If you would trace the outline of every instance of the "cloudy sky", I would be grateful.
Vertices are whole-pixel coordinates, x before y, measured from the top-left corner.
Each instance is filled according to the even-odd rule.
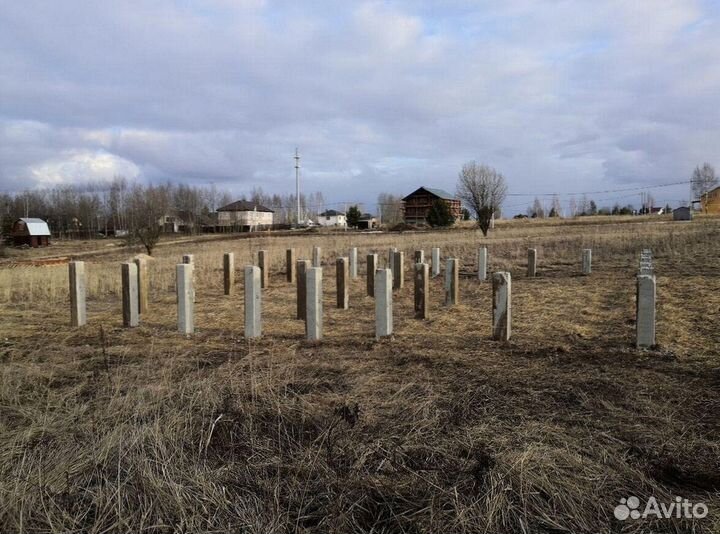
[[[35,1],[0,0],[0,190],[9,191],[122,176],[144,182],[175,181],[216,186],[240,194],[258,186],[273,193],[294,191],[293,151],[300,147],[304,189],[323,192],[329,202],[361,201],[372,205],[379,192],[407,193],[422,184],[454,190],[459,167],[471,158],[503,171],[514,195],[613,190],[686,181],[695,165],[707,161],[720,167],[720,3],[715,0],[516,0],[351,2],[271,0]],[[657,201],[675,203],[688,197],[689,185],[652,189]],[[639,202],[636,192],[594,194],[600,203]],[[526,205],[531,197],[512,196],[505,206]]]

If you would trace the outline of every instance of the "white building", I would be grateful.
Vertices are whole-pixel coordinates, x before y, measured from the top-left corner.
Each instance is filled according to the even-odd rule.
[[[217,225],[220,227],[232,227],[244,230],[252,230],[271,226],[273,223],[274,211],[259,204],[242,200],[240,200],[217,209]]]
[[[346,227],[347,223],[346,214],[335,210],[328,210],[318,215],[318,221],[319,225],[326,227]]]
[[[187,223],[178,216],[166,214],[158,219],[158,224],[162,229],[163,233],[178,233],[187,230]]]

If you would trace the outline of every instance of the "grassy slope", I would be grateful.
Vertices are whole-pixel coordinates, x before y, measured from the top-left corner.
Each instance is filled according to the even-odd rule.
[[[68,330],[62,266],[0,272],[0,283],[37,278],[34,283],[0,291],[4,304],[0,334],[0,531],[158,531],[339,532],[637,532],[712,532],[720,530],[719,400],[720,372],[720,272],[717,265],[718,221],[708,220],[692,225],[645,225],[559,226],[507,225],[488,240],[492,268],[513,271],[514,338],[508,345],[490,341],[490,287],[471,278],[477,235],[473,232],[403,236],[326,237],[294,241],[304,258],[313,242],[321,243],[328,257],[352,244],[383,253],[391,243],[407,250],[438,244],[464,261],[460,306],[444,309],[441,280],[432,280],[432,319],[421,322],[412,319],[412,287],[396,295],[394,340],[373,340],[373,301],[364,296],[364,278],[353,282],[350,311],[334,310],[334,267],[325,274],[325,340],[317,345],[304,342],[302,324],[294,320],[294,292],[280,273],[282,252],[290,241],[265,239],[237,245],[238,268],[260,247],[269,248],[277,269],[264,296],[265,338],[248,344],[242,337],[242,295],[222,297],[219,256],[231,243],[198,244],[196,249],[166,247],[153,265],[153,307],[140,328],[131,331],[120,328],[116,262],[104,260],[90,266],[90,326]],[[640,247],[653,247],[658,275],[658,349],[641,352],[633,350],[633,277]],[[611,515],[619,499],[631,495],[669,501],[674,494],[708,503],[712,516],[702,521],[618,522]],[[171,272],[179,252],[195,252],[198,265],[197,334],[188,340],[175,332]],[[540,278],[524,280],[524,251],[530,245],[540,248]],[[580,248],[594,249],[593,276],[578,277]],[[53,290],[42,287],[41,279],[53,279]]]

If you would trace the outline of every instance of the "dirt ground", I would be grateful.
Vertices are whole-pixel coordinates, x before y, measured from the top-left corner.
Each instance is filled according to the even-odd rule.
[[[70,329],[65,267],[16,267],[0,274],[0,295],[0,532],[334,532],[483,533],[720,532],[720,219],[705,219],[690,223],[506,225],[485,240],[476,231],[355,237],[315,236],[235,242],[185,243],[161,248],[150,264],[152,280],[151,306],[137,329],[122,329],[117,264],[128,252],[92,260],[87,327]],[[444,307],[443,277],[432,279],[430,320],[414,320],[411,263],[406,260],[405,287],[394,294],[394,337],[377,341],[374,337],[374,300],[365,295],[365,253],[378,252],[382,263],[393,243],[411,257],[413,249],[435,247],[462,260],[460,305]],[[317,242],[324,249],[324,339],[318,343],[305,342],[303,322],[295,320],[295,288],[284,278],[284,248],[297,244],[300,259]],[[635,277],[641,248],[653,249],[658,289],[658,345],[647,351],[634,349]],[[260,247],[270,249],[273,266],[270,287],[263,292],[263,338],[251,342],[243,338],[242,267]],[[491,285],[475,278],[475,254],[479,245],[488,246],[491,270],[512,272],[513,337],[508,344],[491,340]],[[188,337],[177,334],[172,272],[181,251],[197,254],[196,334]],[[669,503],[677,496],[706,504],[710,514],[703,519],[615,519],[614,508],[629,496]],[[360,277],[352,281],[349,310],[336,310],[334,257],[346,253],[350,245],[360,247]],[[236,250],[237,294],[224,297],[220,257],[227,249]],[[539,248],[539,277],[524,277],[527,246]],[[593,275],[580,276],[581,248],[593,247]],[[52,291],[41,286],[54,278]]]

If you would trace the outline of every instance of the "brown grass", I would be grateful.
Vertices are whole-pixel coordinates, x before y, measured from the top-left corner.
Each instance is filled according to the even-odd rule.
[[[127,250],[101,256],[89,263],[89,326],[74,330],[68,328],[66,265],[0,270],[0,300],[4,305],[0,330],[0,531],[14,532],[207,532],[717,532],[720,528],[719,360],[720,276],[716,260],[720,221],[708,219],[689,223],[533,225],[523,222],[502,226],[487,240],[473,230],[443,233],[299,236],[165,245],[151,263],[152,308],[136,330],[121,329],[118,262],[131,257]],[[358,245],[361,259],[372,249],[384,258],[389,245],[411,252],[436,245],[462,259],[461,304],[445,309],[440,278],[432,281],[431,319],[413,320],[411,283],[395,296],[395,337],[375,342],[372,299],[364,296],[364,267],[351,289],[351,310],[334,309],[334,257]],[[294,291],[282,274],[285,248],[292,244],[303,259],[317,243],[325,250],[325,340],[317,345],[303,341],[303,324],[294,320]],[[222,296],[222,252],[235,251],[238,271],[262,248],[269,250],[275,271],[264,297],[264,338],[250,343],[242,337],[242,285],[233,297]],[[658,347],[648,352],[633,349],[634,277],[639,249],[653,248],[658,276]],[[490,340],[490,286],[472,278],[477,244],[488,245],[492,270],[510,270],[513,275],[513,339],[508,345]],[[616,521],[612,513],[620,498],[632,495],[670,501],[675,494],[708,504],[711,511],[706,520]],[[174,266],[183,252],[194,253],[197,266],[197,333],[189,339],[175,332]],[[540,277],[524,279],[527,246],[538,247]],[[579,277],[581,248],[593,247],[593,276]]]

